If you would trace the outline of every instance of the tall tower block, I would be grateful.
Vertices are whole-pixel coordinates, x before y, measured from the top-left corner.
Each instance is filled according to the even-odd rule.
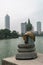
[[[41,22],[39,20],[37,23],[37,29],[39,35],[41,32]]]
[[[5,29],[9,29],[10,31],[10,16],[7,14],[5,17]]]
[[[25,34],[26,32],[26,27],[27,23],[25,22],[26,23],[21,23],[21,34]]]

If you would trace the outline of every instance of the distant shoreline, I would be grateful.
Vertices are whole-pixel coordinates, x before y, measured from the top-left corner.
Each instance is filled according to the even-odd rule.
[[[14,38],[6,38],[0,39],[0,40],[4,40],[13,39],[17,39],[18,37]]]

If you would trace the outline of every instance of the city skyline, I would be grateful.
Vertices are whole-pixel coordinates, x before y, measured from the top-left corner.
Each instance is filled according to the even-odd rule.
[[[11,26],[10,26],[10,21],[12,21],[10,20],[10,15],[7,14],[5,15],[5,19],[4,22],[5,22],[5,28],[4,29],[9,29],[9,30],[12,30],[10,29]],[[23,32],[23,27],[25,27],[25,25],[27,23],[27,21],[25,22],[20,23],[21,25],[20,27],[21,27],[21,30],[22,30],[21,34]],[[41,21],[38,21],[36,22],[36,31],[38,31],[38,30],[40,26],[38,25],[40,23],[41,26]],[[32,22],[30,21],[30,23]],[[42,31],[40,30],[40,31]],[[28,18],[29,19],[29,18]],[[33,24],[32,25],[33,25]],[[39,27],[38,26],[39,26]],[[33,28],[34,28],[34,27]],[[3,28],[2,28],[3,29]],[[41,28],[40,29],[41,29]],[[15,30],[15,29],[14,29]],[[35,30],[34,31],[35,31]],[[19,32],[19,31],[18,31]],[[25,31],[24,31],[25,32]]]
[[[0,0],[0,29],[4,29],[5,27],[5,22],[4,18],[7,13],[9,15],[11,19],[10,23],[11,27],[10,25],[11,30],[15,30],[19,32],[21,32],[21,23],[23,22],[24,24],[25,20],[27,23],[27,19],[30,18],[30,20],[33,26],[35,31],[37,30],[37,21],[40,21],[42,24],[42,32],[43,30],[43,6],[42,8],[43,4],[43,0]]]

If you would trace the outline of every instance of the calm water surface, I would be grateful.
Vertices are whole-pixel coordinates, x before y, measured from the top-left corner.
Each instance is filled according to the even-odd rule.
[[[2,59],[8,57],[16,55],[17,51],[17,45],[25,42],[23,40],[21,37],[17,39],[10,39],[4,40],[0,40],[0,65],[2,65],[1,62]],[[43,53],[43,37],[36,37],[36,39],[35,43],[37,52],[42,53]]]

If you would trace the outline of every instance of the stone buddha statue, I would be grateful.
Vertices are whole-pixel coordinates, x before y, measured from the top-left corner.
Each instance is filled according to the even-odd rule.
[[[28,32],[23,35],[24,44],[19,44],[18,47],[18,53],[16,55],[16,59],[19,60],[25,60],[37,58],[37,54],[35,50],[36,50],[34,42],[35,42],[35,36],[32,32]]]
[[[26,44],[29,43],[30,40],[31,43],[35,41],[35,36],[32,32],[28,32],[23,35],[23,39]]]

